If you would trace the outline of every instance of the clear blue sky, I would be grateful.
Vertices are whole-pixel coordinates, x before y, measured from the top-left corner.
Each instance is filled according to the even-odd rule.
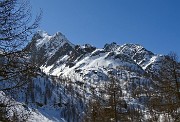
[[[180,57],[180,0],[30,0],[34,16],[38,12],[40,8],[43,10],[43,16],[40,27],[39,29],[44,30],[50,34],[54,34],[58,31],[63,33],[72,43],[77,44],[83,44],[88,43],[98,47],[103,47],[105,43],[117,42],[118,44],[131,43],[137,43],[142,45],[149,50],[155,53],[166,54],[171,51],[175,51]]]

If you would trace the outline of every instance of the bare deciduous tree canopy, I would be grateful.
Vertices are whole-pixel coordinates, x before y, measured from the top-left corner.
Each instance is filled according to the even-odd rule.
[[[32,22],[31,8],[28,2],[28,0],[0,0],[0,68],[0,82],[7,81],[7,80],[12,81],[13,81],[12,85],[10,87],[6,88],[0,88],[0,90],[10,90],[8,89],[19,87],[26,83],[29,75],[34,73],[34,65],[33,67],[29,61],[28,63],[27,56],[27,52],[24,51],[23,48],[28,42],[28,39],[33,32],[38,26],[41,18],[41,12],[40,14],[36,16],[35,20]],[[20,79],[23,78],[24,80]]]

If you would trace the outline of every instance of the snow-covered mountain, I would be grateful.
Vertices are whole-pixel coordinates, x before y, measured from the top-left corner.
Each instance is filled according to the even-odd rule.
[[[88,115],[89,107],[91,107],[91,102],[98,101],[104,105],[108,104],[107,100],[111,99],[109,91],[112,84],[112,78],[117,79],[115,84],[118,86],[118,92],[122,92],[118,98],[121,100],[121,105],[119,111],[124,114],[128,112],[132,114],[136,113],[141,114],[143,113],[141,121],[148,121],[148,119],[154,119],[150,115],[149,105],[148,101],[150,101],[153,93],[158,90],[156,87],[156,82],[154,82],[151,76],[152,74],[158,76],[160,66],[162,65],[162,60],[166,57],[163,55],[159,55],[149,51],[139,44],[129,44],[119,45],[114,42],[110,44],[105,44],[103,48],[97,48],[89,44],[79,45],[72,44],[62,33],[58,32],[54,35],[50,35],[43,31],[38,31],[33,37],[31,42],[27,46],[25,50],[29,52],[29,58],[31,63],[38,66],[40,70],[38,71],[36,76],[32,77],[29,83],[22,88],[17,90],[13,90],[13,92],[5,92],[17,101],[23,103],[32,110],[36,110],[34,114],[35,117],[39,116],[47,121],[63,121],[74,122],[85,121],[85,119]],[[140,121],[136,118],[129,116],[120,121]],[[8,84],[3,82],[1,86],[5,86]],[[161,118],[163,116],[158,116],[157,120]],[[105,111],[110,108],[105,107]],[[4,93],[0,94],[2,97]],[[17,93],[18,95],[14,94],[12,93]]]
[[[162,55],[158,55],[154,54],[138,44],[129,44],[119,45],[114,42],[110,44],[105,44],[104,48],[103,49],[99,49],[95,47],[88,44],[82,45],[84,46],[76,45],[75,45],[68,41],[66,37],[62,34],[58,32],[52,36],[48,35],[46,32],[40,31],[34,35],[34,36],[31,43],[28,45],[27,50],[29,50],[32,54],[32,60],[36,62],[41,68],[45,73],[50,74],[56,76],[65,75],[69,75],[72,73],[80,74],[76,72],[81,70],[81,71],[85,73],[84,69],[86,72],[91,71],[91,69],[102,71],[104,73],[108,71],[108,69],[115,68],[126,65],[128,67],[133,67],[137,70],[146,71],[150,72],[157,69],[156,68],[158,67],[154,66],[164,57]]]

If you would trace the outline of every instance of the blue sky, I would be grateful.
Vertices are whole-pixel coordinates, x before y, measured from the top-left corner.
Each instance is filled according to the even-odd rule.
[[[105,43],[115,42],[119,44],[130,43],[137,43],[143,46],[154,53],[167,54],[171,51],[177,52],[180,57],[180,0],[46,0],[31,0],[32,10],[34,15],[39,11],[40,7],[43,11],[43,17],[39,29],[44,30],[50,34],[54,34],[58,31],[63,33],[72,43],[77,44],[83,44],[87,43],[91,44],[100,48],[104,46]]]

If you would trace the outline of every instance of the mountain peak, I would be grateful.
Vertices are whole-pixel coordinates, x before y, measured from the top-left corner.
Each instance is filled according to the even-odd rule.
[[[66,39],[66,40],[68,39],[64,36],[66,35],[64,35],[60,32],[56,32],[52,37],[56,37],[58,39]]]
[[[60,36],[65,36],[60,32],[56,32],[55,35]]]
[[[138,44],[128,43],[124,44],[120,47],[122,48],[126,48],[131,49],[136,51],[141,49],[144,48],[144,47]]]
[[[109,51],[115,51],[119,45],[115,42],[110,43],[112,44],[105,44],[104,46],[104,50]]]
[[[42,30],[38,30],[35,35],[37,34],[38,35],[42,37],[42,38],[49,35],[48,33]]]
[[[36,47],[39,48],[43,47],[43,46],[48,48],[52,50],[55,48],[61,47],[62,46],[67,43],[71,46],[74,47],[74,45],[70,42],[69,41],[65,36],[66,35],[64,35],[60,32],[55,33],[54,35],[49,35],[47,32],[40,30],[35,34],[35,37],[39,37],[36,39]]]

